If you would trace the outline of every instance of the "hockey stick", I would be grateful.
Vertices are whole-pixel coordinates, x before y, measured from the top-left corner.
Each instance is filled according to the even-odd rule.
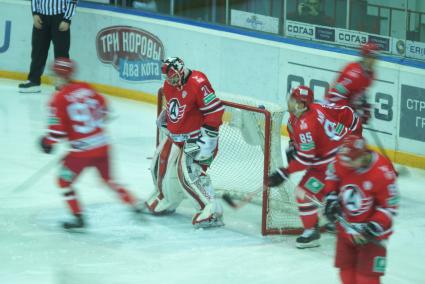
[[[62,160],[62,156],[60,159],[53,159],[48,162],[42,167],[36,171],[26,179],[20,184],[13,188],[11,192],[16,193],[25,190],[29,188],[33,185],[39,180],[43,177],[52,169]]]
[[[382,142],[374,129],[374,128],[371,124],[368,125],[372,127],[368,129],[372,134],[373,139],[375,142],[378,149],[386,159],[391,160],[382,143]],[[397,176],[401,175],[402,176],[408,174],[408,170],[406,167],[402,166],[398,166],[396,170],[396,172]]]
[[[353,224],[349,222],[343,217],[340,215],[338,215],[336,213],[335,217],[336,219],[343,227],[348,228],[354,231],[358,234],[362,236],[364,238],[369,242],[382,247],[386,246],[380,241],[376,239],[372,238],[365,237],[360,229]],[[305,195],[307,199],[308,199],[319,208],[324,209],[325,205],[322,202],[315,198],[308,195]]]

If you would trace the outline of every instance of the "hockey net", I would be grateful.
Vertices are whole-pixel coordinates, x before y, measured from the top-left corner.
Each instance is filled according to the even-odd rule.
[[[294,192],[295,188],[291,183],[285,183],[279,187],[269,188],[265,186],[268,175],[283,164],[281,145],[281,126],[284,113],[284,109],[278,105],[240,96],[227,94],[217,94],[223,102],[225,110],[223,117],[223,123],[220,127],[218,153],[208,171],[215,189],[218,195],[225,193],[229,194],[232,198],[242,200],[251,193],[263,187],[264,191],[251,199],[251,203],[262,206],[262,226],[261,231],[263,235],[276,234],[293,234],[301,232],[302,225],[298,213]],[[158,115],[165,104],[165,100],[159,94],[158,99]],[[158,141],[162,138],[158,135]]]

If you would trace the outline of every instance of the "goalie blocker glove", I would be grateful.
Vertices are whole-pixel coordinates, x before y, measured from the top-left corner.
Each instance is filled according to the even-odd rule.
[[[332,192],[325,197],[325,215],[329,222],[334,223],[336,220],[337,216],[340,216],[342,212],[339,204],[338,197],[336,193]]]
[[[207,125],[204,125],[201,129],[201,135],[196,141],[196,143],[199,147],[199,153],[196,155],[195,160],[202,161],[210,159],[213,155],[217,147],[218,139],[218,133],[219,135],[218,129],[215,128]]]
[[[288,179],[289,178],[289,174],[288,170],[284,168],[280,168],[269,176],[268,175],[268,180],[267,184],[269,187],[273,187],[278,186]]]
[[[50,154],[52,152],[53,146],[47,142],[47,138],[45,137],[41,137],[40,140],[40,146],[43,152],[47,154]]]

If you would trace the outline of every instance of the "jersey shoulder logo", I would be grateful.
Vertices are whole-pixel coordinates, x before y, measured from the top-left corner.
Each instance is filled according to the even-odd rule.
[[[199,83],[201,83],[205,81],[205,80],[202,76],[196,75],[192,77],[194,78],[193,79]]]
[[[175,98],[172,98],[167,104],[167,114],[169,118],[172,123],[176,123],[184,116],[184,112],[186,107],[186,105],[181,106],[179,100]]]

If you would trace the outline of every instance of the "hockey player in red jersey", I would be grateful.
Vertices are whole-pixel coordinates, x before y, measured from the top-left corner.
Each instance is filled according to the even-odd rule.
[[[337,155],[337,159],[328,166],[325,191],[330,193],[326,196],[325,216],[333,222],[339,215],[352,225],[337,223],[337,240],[335,260],[335,266],[339,268],[342,284],[380,284],[380,277],[384,274],[386,262],[386,243],[393,230],[393,218],[397,212],[399,197],[398,189],[396,183],[396,174],[391,162],[382,155],[367,148],[364,138],[354,135],[350,135],[345,140]]]
[[[366,90],[370,87],[374,79],[374,67],[379,47],[377,45],[369,42],[361,46],[360,52],[361,54],[361,61],[349,63],[342,71],[334,84],[325,97],[325,99],[328,103],[332,103],[340,106],[347,105],[353,108],[362,120],[363,123],[367,123],[371,115],[370,110],[371,107],[367,100]]]
[[[219,98],[215,95],[214,90],[206,76],[202,72],[188,69],[180,58],[172,57],[165,60],[161,69],[166,78],[163,87],[159,91],[158,95],[163,95],[166,100],[166,107],[159,116],[157,122],[159,128],[166,128],[167,137],[159,144],[153,159],[151,169],[155,187],[153,195],[147,200],[146,205],[150,212],[155,215],[172,214],[186,195],[191,200],[197,210],[191,221],[195,228],[204,227],[215,227],[223,225],[222,218],[223,212],[222,207],[217,199],[209,177],[206,172],[216,153],[219,130],[222,120],[224,108]]]
[[[53,71],[56,76],[56,86],[58,90],[49,101],[48,132],[40,141],[41,148],[47,154],[51,153],[54,145],[63,139],[67,139],[71,148],[62,161],[62,165],[58,179],[58,184],[75,219],[63,223],[64,229],[73,229],[85,227],[81,207],[74,188],[73,183],[84,169],[90,167],[95,167],[108,187],[118,194],[121,200],[137,211],[135,198],[125,189],[113,181],[110,174],[109,143],[104,130],[104,124],[108,111],[105,98],[99,94],[88,84],[73,82],[72,78],[75,68],[75,63],[67,58],[57,58],[53,65]]]
[[[357,116],[351,108],[346,106],[338,107],[313,103],[314,99],[314,95],[311,89],[305,86],[300,86],[292,91],[288,100],[288,109],[290,116],[287,126],[290,139],[293,150],[288,152],[288,168],[281,168],[268,177],[268,186],[277,186],[287,180],[290,174],[298,171],[307,170],[298,186],[296,197],[300,215],[304,228],[303,234],[297,238],[296,242],[297,248],[306,248],[319,246],[318,240],[320,236],[318,225],[318,214],[316,206],[304,195],[307,195],[322,199],[327,164],[334,160],[337,151],[345,135],[357,132],[361,132],[361,123]]]

